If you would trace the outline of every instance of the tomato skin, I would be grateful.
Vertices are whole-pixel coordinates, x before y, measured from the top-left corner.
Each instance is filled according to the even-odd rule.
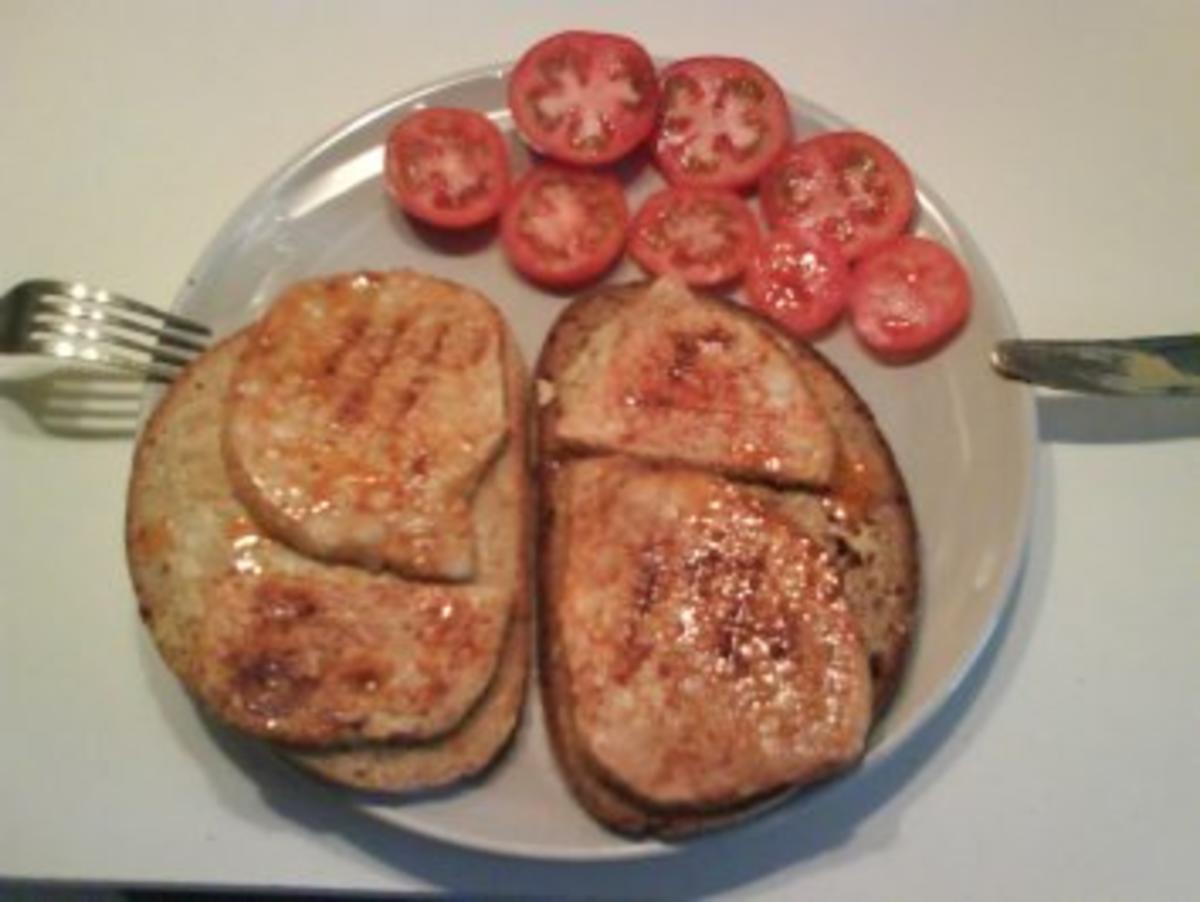
[[[785,95],[776,81],[763,69],[746,59],[713,56],[685,59],[668,66],[662,74],[662,100],[655,146],[656,164],[670,185],[740,189],[754,184],[763,171],[792,138],[792,122]]]
[[[547,37],[526,51],[515,66],[508,82],[508,103],[521,136],[533,149],[552,159],[575,165],[603,165],[624,157],[647,138],[654,128],[660,94],[653,60],[642,46],[627,36],[585,31],[567,31]],[[597,70],[609,80],[596,81]],[[591,109],[584,109],[579,100],[593,104]]]
[[[625,245],[629,214],[622,185],[616,177],[607,173],[544,164],[533,167],[515,186],[501,219],[501,239],[504,250],[512,265],[526,277],[545,286],[562,288],[575,286],[591,280],[605,271],[620,257]]]
[[[850,285],[849,300],[852,321],[856,334],[872,350],[886,358],[901,360],[923,355],[939,347],[959,330],[968,317],[971,304],[971,290],[967,273],[954,255],[938,243],[916,236],[902,236],[876,251],[857,266]]]
[[[652,274],[676,274],[691,286],[708,287],[731,281],[742,275],[758,244],[759,227],[753,211],[741,197],[729,191],[704,188],[666,188],[649,197],[636,214],[630,228],[629,251],[634,260]]]
[[[788,223],[821,232],[839,242],[848,260],[854,261],[901,234],[907,226],[915,205],[915,185],[911,174],[897,154],[876,137],[860,132],[831,132],[794,144],[779,155],[764,173],[759,186],[764,218],[773,226]]]
[[[798,337],[808,339],[823,333],[838,321],[846,306],[850,275],[844,256],[836,243],[818,233],[785,226],[769,233],[750,262],[745,287],[750,304]]]
[[[385,150],[385,185],[393,200],[408,214],[432,225],[448,228],[470,228],[494,218],[500,211],[508,193],[510,181],[507,145],[500,131],[482,114],[469,109],[429,108],[408,115],[391,128]]]

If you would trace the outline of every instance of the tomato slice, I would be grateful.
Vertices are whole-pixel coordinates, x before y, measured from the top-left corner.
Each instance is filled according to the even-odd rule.
[[[815,232],[784,227],[769,234],[751,261],[746,280],[746,289],[750,304],[798,337],[811,338],[831,327],[839,318],[845,309],[850,278],[848,266],[838,244]]]
[[[629,216],[622,185],[614,175],[583,170],[574,170],[551,165],[533,167],[518,183],[502,216],[501,237],[505,252],[515,268],[532,280],[553,287],[569,287],[585,282],[599,275],[616,261],[624,248]]]
[[[710,286],[733,280],[743,273],[758,243],[759,229],[755,216],[746,202],[732,192],[716,189],[694,188],[666,188],[649,197],[635,216],[630,230],[629,245],[630,254],[644,269],[655,274],[674,273],[692,286]]]
[[[508,101],[518,129],[529,145],[542,154],[564,162],[581,165],[605,164],[623,157],[649,136],[654,126],[658,102],[658,86],[653,61],[643,47],[630,38],[619,35],[570,30],[550,37],[531,47],[519,60],[508,82]]]
[[[787,103],[781,88],[767,72],[747,60],[724,57],[699,57],[680,61],[669,66],[662,75],[662,105],[655,147],[656,162],[663,175],[673,185],[739,188],[752,184],[791,138],[792,125]]]
[[[856,259],[904,232],[915,206],[915,189],[912,176],[898,156],[880,140],[861,132],[827,133],[794,145],[782,153],[762,176],[760,195],[764,216],[772,226],[787,223],[818,231],[838,241],[849,261]]]
[[[496,216],[502,207],[509,187],[509,167],[507,147],[499,130],[483,114],[467,109],[429,108],[411,114],[394,126],[388,137],[385,156],[385,184],[393,199],[410,215],[436,226],[462,228],[478,225]]]
[[[966,272],[952,253],[932,240],[903,235],[863,260],[856,268],[850,288],[849,301],[853,326],[865,345],[887,357],[909,357],[930,351],[954,334],[967,318],[971,304],[970,284]]]

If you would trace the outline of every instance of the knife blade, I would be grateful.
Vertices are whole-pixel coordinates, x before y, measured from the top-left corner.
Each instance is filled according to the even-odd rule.
[[[1057,389],[1094,394],[1159,397],[1200,396],[1200,334],[1177,335],[1103,340],[1006,340],[996,343],[991,357],[992,367],[1005,377]]]

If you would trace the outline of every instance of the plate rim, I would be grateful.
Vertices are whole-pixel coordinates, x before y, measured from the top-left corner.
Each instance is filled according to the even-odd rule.
[[[1018,504],[1009,528],[996,594],[1000,599],[974,639],[959,656],[935,690],[915,711],[904,729],[870,746],[858,764],[840,779],[808,790],[785,793],[755,820],[754,829],[775,829],[801,797],[824,791],[875,769],[926,728],[959,690],[996,634],[999,625],[1016,602],[1021,574],[1027,559],[1038,487],[1036,409],[1032,388],[1015,384],[1020,434],[1014,441],[1020,452]],[[228,251],[230,234],[297,172],[331,148],[392,111],[433,94],[483,79],[502,80],[515,64],[515,59],[462,70],[393,94],[333,126],[277,167],[228,212],[189,270],[168,309],[176,313],[185,308],[199,282],[198,275],[207,271]],[[376,814],[377,803],[351,801],[365,815],[386,824],[463,850],[516,858],[583,862],[626,861],[672,854],[687,846],[654,839],[632,839],[612,833],[614,845],[545,847],[522,842],[484,839],[408,817],[383,818]],[[919,207],[935,211],[963,247],[973,269],[987,280],[999,302],[994,311],[1005,336],[1018,337],[1017,322],[994,268],[958,215],[916,170],[911,169],[917,189]],[[815,101],[784,87],[788,102],[828,131],[859,128]],[[143,423],[161,394],[162,389],[144,394],[141,419]],[[738,826],[708,834],[714,838],[739,830]],[[529,729],[527,709],[517,729]],[[531,680],[530,697],[539,693],[535,680]],[[655,56],[656,65],[671,60]],[[526,706],[536,701],[527,697]]]

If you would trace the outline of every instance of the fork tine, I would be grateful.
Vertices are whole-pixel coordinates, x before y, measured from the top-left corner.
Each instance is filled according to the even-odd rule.
[[[53,338],[49,339],[31,339],[28,350],[65,360],[79,360],[89,364],[101,364],[108,367],[157,381],[168,382],[173,381],[181,371],[177,366],[134,358],[93,345],[84,346],[67,339]]]
[[[147,317],[166,324],[178,330],[208,337],[213,333],[209,327],[119,294],[101,289],[94,289],[81,282],[65,282],[47,279],[37,279],[23,283],[21,289],[35,293],[79,301],[89,301],[98,305],[105,305]]]
[[[31,340],[50,339],[65,339],[85,347],[91,345],[98,347],[109,346],[149,356],[154,361],[182,367],[189,363],[192,355],[186,355],[158,346],[124,337],[97,326],[70,316],[42,310],[34,315],[30,336]]]
[[[197,352],[203,351],[205,346],[202,342],[173,333],[170,328],[157,328],[112,310],[103,309],[105,305],[95,304],[90,298],[83,301],[72,299],[68,300],[58,296],[41,296],[38,301],[45,307],[53,308],[66,316],[78,318],[83,322],[93,322],[100,325],[117,327],[124,330],[156,338],[162,343],[186,350]]]
[[[122,295],[105,292],[100,292],[90,296],[98,303],[107,303],[117,308],[139,313],[146,316],[155,317],[170,326],[181,331],[190,332],[207,337],[213,335],[210,327],[142,303]]]

